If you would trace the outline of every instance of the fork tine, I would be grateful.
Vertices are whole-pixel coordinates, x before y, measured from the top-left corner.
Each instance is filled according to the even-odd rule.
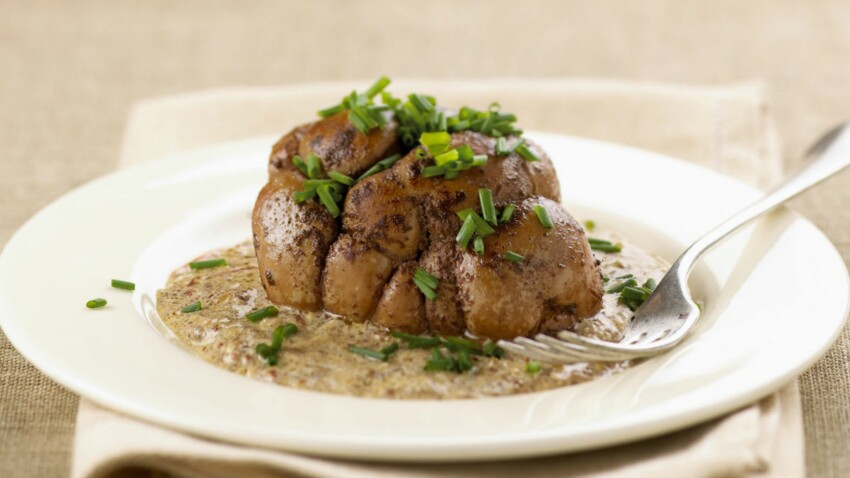
[[[582,358],[565,354],[555,354],[550,351],[547,352],[540,348],[540,344],[531,344],[527,342],[525,344],[521,344],[511,341],[502,340],[498,342],[500,346],[515,353],[529,357],[533,359],[547,362],[564,363],[574,363],[587,361]]]
[[[586,361],[619,361],[623,360],[622,354],[615,353],[603,350],[595,350],[568,342],[563,341],[553,337],[542,334],[538,334],[535,338],[539,341],[546,344],[560,353],[570,354],[572,356],[582,357]]]

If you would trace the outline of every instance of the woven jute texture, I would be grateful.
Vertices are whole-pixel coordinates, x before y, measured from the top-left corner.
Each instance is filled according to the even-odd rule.
[[[591,76],[712,84],[762,77],[769,87],[786,158],[793,164],[810,139],[839,120],[850,117],[850,69],[845,65],[850,51],[850,3],[839,0],[792,2],[712,0],[669,0],[594,2],[539,1],[525,6],[508,0],[456,2],[437,0],[412,6],[390,1],[265,1],[250,2],[205,1],[167,2],[163,0],[130,3],[53,1],[3,2],[0,18],[0,235],[0,245],[33,213],[66,191],[115,167],[129,107],[141,98],[224,85],[266,85],[346,78],[372,78],[378,75],[450,77],[530,76],[547,77]],[[0,476],[64,476],[68,473],[76,398],[45,378],[16,353],[0,333]],[[800,380],[806,431],[809,476],[850,476],[850,336],[845,331],[834,348]],[[793,206],[817,224],[837,246],[845,260],[850,259],[850,178],[847,172],[793,202]]]

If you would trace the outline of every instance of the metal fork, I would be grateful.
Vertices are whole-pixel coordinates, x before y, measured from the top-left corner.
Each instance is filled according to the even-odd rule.
[[[557,362],[620,361],[652,356],[668,351],[678,345],[689,335],[700,316],[700,310],[692,298],[687,280],[696,262],[709,250],[743,226],[850,165],[850,127],[846,122],[831,130],[809,149],[806,155],[808,166],[763,197],[716,227],[692,244],[676,261],[647,300],[635,312],[634,317],[623,339],[617,344],[579,335],[570,331],[560,331],[556,337],[539,334],[534,338],[518,337],[511,341],[500,341],[499,345],[511,351],[542,361]]]

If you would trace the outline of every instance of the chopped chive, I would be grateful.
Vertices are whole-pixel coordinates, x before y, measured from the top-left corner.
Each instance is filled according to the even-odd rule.
[[[546,229],[553,229],[554,225],[551,220],[545,207],[539,204],[534,206],[534,210],[536,214],[541,225]]]
[[[181,309],[181,313],[187,313],[196,312],[202,309],[202,305],[200,301],[198,301],[194,303],[186,306]]]
[[[456,214],[465,221],[467,217],[472,217],[476,227],[476,233],[482,237],[486,237],[494,233],[495,231],[487,222],[472,209],[463,209]]]
[[[506,223],[511,220],[512,215],[516,208],[517,207],[513,204],[509,204],[503,209],[502,214],[500,219],[500,223]]]
[[[114,279],[111,279],[111,287],[131,291],[135,291],[135,284],[132,282]]]
[[[316,189],[320,201],[325,207],[331,215],[334,219],[340,215],[340,211],[338,206],[336,202],[332,196],[327,185],[323,185]]]
[[[383,166],[379,164],[375,164],[366,171],[359,177],[357,179],[358,182],[374,174],[376,174],[383,171],[384,167]]]
[[[371,99],[381,92],[390,84],[391,80],[385,76],[381,76],[363,95]]]
[[[487,161],[488,160],[488,156],[483,154],[481,155],[474,155],[472,158],[471,166],[480,167],[484,165]]]
[[[462,225],[456,237],[456,242],[460,245],[461,249],[466,249],[467,246],[470,240],[473,236],[476,230],[476,224],[470,213],[464,220]]]
[[[359,177],[358,176],[357,181],[360,181],[374,174],[376,174],[392,167],[402,156],[399,154],[394,154],[377,162]]]
[[[266,318],[278,315],[279,311],[275,306],[269,306],[262,309],[257,310],[253,312],[246,314],[245,318],[254,323],[256,323]]]
[[[402,156],[399,154],[394,154],[375,163],[380,165],[384,168],[389,168],[393,166]]]
[[[432,349],[431,355],[424,368],[425,371],[447,371],[455,369],[452,358],[443,356],[439,350],[435,348],[436,349]]]
[[[606,293],[617,293],[621,292],[626,287],[633,287],[638,285],[636,281],[632,278],[617,284],[606,290]]]
[[[415,108],[421,112],[429,111],[433,109],[432,103],[424,96],[420,94],[411,94],[408,98],[411,103]]]
[[[623,250],[623,244],[615,244],[609,241],[605,241],[597,240],[596,241],[588,240],[590,244],[590,248],[595,251],[604,252],[619,252]]]
[[[633,274],[629,273],[616,277],[614,278],[616,279],[626,279],[633,278],[634,276]]]
[[[389,356],[395,352],[399,349],[399,345],[397,342],[393,342],[393,343],[387,346],[383,347],[380,351],[380,352],[385,354],[385,355]]]
[[[314,190],[321,186],[329,186],[333,185],[335,181],[331,179],[308,179],[302,182],[302,186],[307,190]]]
[[[436,155],[434,159],[436,166],[443,166],[447,163],[457,161],[459,158],[459,153],[457,149],[452,149],[443,153]]]
[[[437,288],[439,284],[439,279],[429,273],[423,268],[417,267],[414,273],[414,277],[417,278],[424,283],[429,287],[433,289]]]
[[[469,354],[469,351],[465,349],[462,349],[457,352],[457,372],[462,373],[471,370],[474,366],[474,365]]]
[[[504,254],[504,258],[509,261],[514,263],[519,262],[525,259],[524,256],[523,256],[512,251],[508,251]]]
[[[516,152],[524,159],[529,162],[534,162],[540,160],[524,143],[516,147]]]
[[[207,260],[191,262],[189,264],[190,269],[196,270],[219,267],[223,266],[227,266],[226,259],[221,258]]]
[[[370,130],[368,124],[364,121],[360,115],[358,115],[353,109],[348,111],[348,119],[351,124],[362,134],[366,135]]]
[[[476,254],[480,256],[484,254],[485,247],[484,244],[483,239],[479,236],[475,237],[475,238],[473,242],[473,248],[476,253]]]
[[[100,298],[96,298],[86,302],[86,307],[90,309],[95,309],[104,307],[107,303],[106,299]]]
[[[495,149],[495,153],[499,156],[507,156],[510,152],[508,148],[506,139],[503,137],[499,137],[496,142]]]
[[[348,351],[362,356],[380,361],[387,361],[388,357],[387,353],[357,346],[351,345],[348,347]]]
[[[482,351],[478,343],[471,340],[456,336],[451,336],[444,339],[444,344],[449,350],[454,351],[465,350],[472,353],[480,354]]]
[[[448,150],[448,147],[451,142],[451,137],[449,133],[445,132],[425,132],[420,135],[419,142],[428,149],[429,152],[433,155],[441,154]]]
[[[583,223],[587,232],[593,232],[596,226],[595,221],[591,220],[587,220]]]
[[[432,177],[444,175],[447,172],[445,166],[430,166],[423,168],[422,173],[423,177],[429,178]]]
[[[494,342],[488,341],[483,345],[482,350],[483,354],[486,356],[499,358],[500,359],[504,357],[505,351]]]
[[[316,197],[316,189],[311,189],[309,190],[299,191],[294,193],[293,197],[296,204],[300,204],[312,198]]]
[[[465,162],[471,161],[475,156],[474,152],[469,145],[461,145],[456,148],[458,155],[458,160]]]
[[[530,374],[535,374],[541,371],[541,363],[538,361],[531,361],[527,363],[526,368],[526,372]]]
[[[436,337],[415,335],[395,331],[391,333],[392,336],[401,340],[407,343],[408,347],[412,349],[417,348],[430,348],[442,345],[442,340]]]
[[[341,173],[335,172],[329,172],[328,175],[331,179],[339,183],[343,184],[347,186],[351,186],[355,184],[355,179]]]
[[[325,118],[332,116],[341,112],[345,109],[342,104],[338,104],[318,111],[318,116]]]
[[[433,302],[437,299],[437,292],[420,279],[414,276],[413,282],[428,299]]]
[[[450,170],[445,173],[444,178],[447,179],[453,179],[458,177],[459,173],[459,171],[455,170]]]
[[[292,159],[293,164],[304,176],[308,176],[308,172],[306,163],[301,159],[299,155],[295,155]]]
[[[276,327],[273,333],[272,344],[261,343],[256,346],[256,351],[258,355],[266,360],[269,365],[276,365],[278,361],[278,355],[280,351],[283,340],[289,336],[298,332],[298,328],[295,324],[290,323]]]
[[[510,154],[515,152],[520,146],[524,146],[525,144],[525,140],[521,138],[512,145],[508,147],[508,153]]]
[[[322,169],[321,164],[319,158],[315,154],[311,152],[307,157],[306,162],[307,174],[310,179],[315,179],[319,178],[322,174]]]
[[[278,344],[282,342],[282,340],[288,337],[297,333],[298,329],[297,325],[292,323],[289,323],[278,326],[273,333],[273,344],[277,343]]]
[[[603,283],[607,284],[609,282],[610,278],[608,276],[604,276],[603,274],[602,279]]]
[[[654,291],[657,286],[656,280],[653,278],[648,278],[645,282],[642,287],[643,287],[649,290]]]
[[[496,210],[493,201],[492,189],[482,188],[478,190],[480,203],[481,205],[483,218],[489,223],[494,226],[498,223],[496,215]]]
[[[648,298],[652,291],[641,287],[640,288],[632,286],[627,286],[622,289],[621,296],[623,299],[640,301],[642,302]]]

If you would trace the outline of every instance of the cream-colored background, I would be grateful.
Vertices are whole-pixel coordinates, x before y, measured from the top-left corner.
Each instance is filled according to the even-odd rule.
[[[141,98],[208,87],[239,84],[264,85],[347,78],[372,78],[381,74],[416,77],[577,76],[711,84],[754,78],[764,79],[773,93],[772,102],[787,159],[792,164],[818,132],[850,114],[850,1],[611,1],[603,2],[431,1],[426,4],[396,1],[228,2],[50,2],[21,0],[0,2],[0,245],[29,216],[62,193],[115,167],[129,106]],[[64,476],[68,469],[76,399],[24,363],[0,333],[0,476]],[[848,476],[850,469],[850,339],[845,332],[836,347],[800,380],[807,435],[807,464],[810,476]],[[839,248],[846,261],[850,257],[850,173],[846,173],[796,201],[793,205],[820,226]]]

